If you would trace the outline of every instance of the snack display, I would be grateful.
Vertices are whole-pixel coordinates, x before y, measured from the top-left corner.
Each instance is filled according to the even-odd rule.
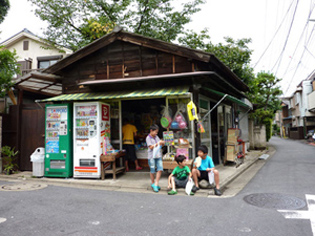
[[[161,126],[166,129],[170,128],[171,127],[172,119],[171,117],[172,113],[171,109],[167,107],[163,106],[161,107],[164,107],[162,111],[161,112],[162,116],[160,120]]]

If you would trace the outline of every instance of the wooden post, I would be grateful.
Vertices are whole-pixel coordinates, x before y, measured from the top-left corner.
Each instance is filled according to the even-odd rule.
[[[23,103],[23,93],[24,95],[23,90],[19,89],[18,98],[18,105],[22,105]]]
[[[158,59],[158,52],[156,51],[155,63],[156,65],[156,74],[159,74]]]
[[[193,92],[192,90],[193,98],[193,102],[196,106],[198,111],[199,111],[199,90],[200,86],[198,85],[193,85]],[[195,155],[197,155],[197,150],[198,148],[201,144],[201,136],[199,132],[197,132],[198,128],[197,129],[197,124],[198,123],[194,122],[194,126],[195,134],[193,137],[195,137]]]
[[[8,92],[8,96],[9,96],[11,100],[14,105],[17,105],[17,103],[13,90],[10,88]]]
[[[107,64],[107,79],[109,79],[109,63],[108,59],[106,60]]]
[[[142,67],[142,50],[140,45],[139,48],[139,53],[140,67],[140,76],[144,75],[143,74]]]
[[[175,73],[175,57],[173,54],[172,63],[172,73]]]
[[[122,53],[123,57],[122,68],[122,78],[125,78],[125,68],[124,64],[125,60],[124,49],[124,43],[122,43]]]

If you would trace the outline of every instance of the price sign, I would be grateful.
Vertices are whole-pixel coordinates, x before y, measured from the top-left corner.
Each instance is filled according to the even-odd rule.
[[[163,140],[165,141],[165,145],[169,146],[172,145],[172,144],[174,140],[174,136],[173,131],[164,131],[163,134]]]

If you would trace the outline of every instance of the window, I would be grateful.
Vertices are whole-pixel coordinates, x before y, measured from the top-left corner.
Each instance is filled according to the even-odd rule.
[[[296,93],[295,96],[295,105],[299,104],[300,102],[300,93]]]
[[[23,41],[23,50],[25,51],[29,50],[29,41]]]
[[[20,67],[21,72],[21,76],[23,76],[31,71],[32,65],[32,61],[31,59],[27,59],[29,60],[19,61],[17,62],[18,66],[19,67]],[[15,77],[20,77],[20,75],[16,75]]]
[[[59,61],[64,56],[60,55],[56,55],[58,56],[51,56],[41,57],[37,57],[38,63],[38,67],[39,69],[43,69],[47,68],[52,65]]]

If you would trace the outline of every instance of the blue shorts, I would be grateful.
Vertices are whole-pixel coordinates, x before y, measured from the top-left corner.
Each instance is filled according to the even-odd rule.
[[[158,171],[163,171],[163,165],[162,158],[150,158],[152,159],[148,159],[148,164],[150,168],[150,173],[156,173],[157,170]],[[155,170],[156,168],[156,171]]]

